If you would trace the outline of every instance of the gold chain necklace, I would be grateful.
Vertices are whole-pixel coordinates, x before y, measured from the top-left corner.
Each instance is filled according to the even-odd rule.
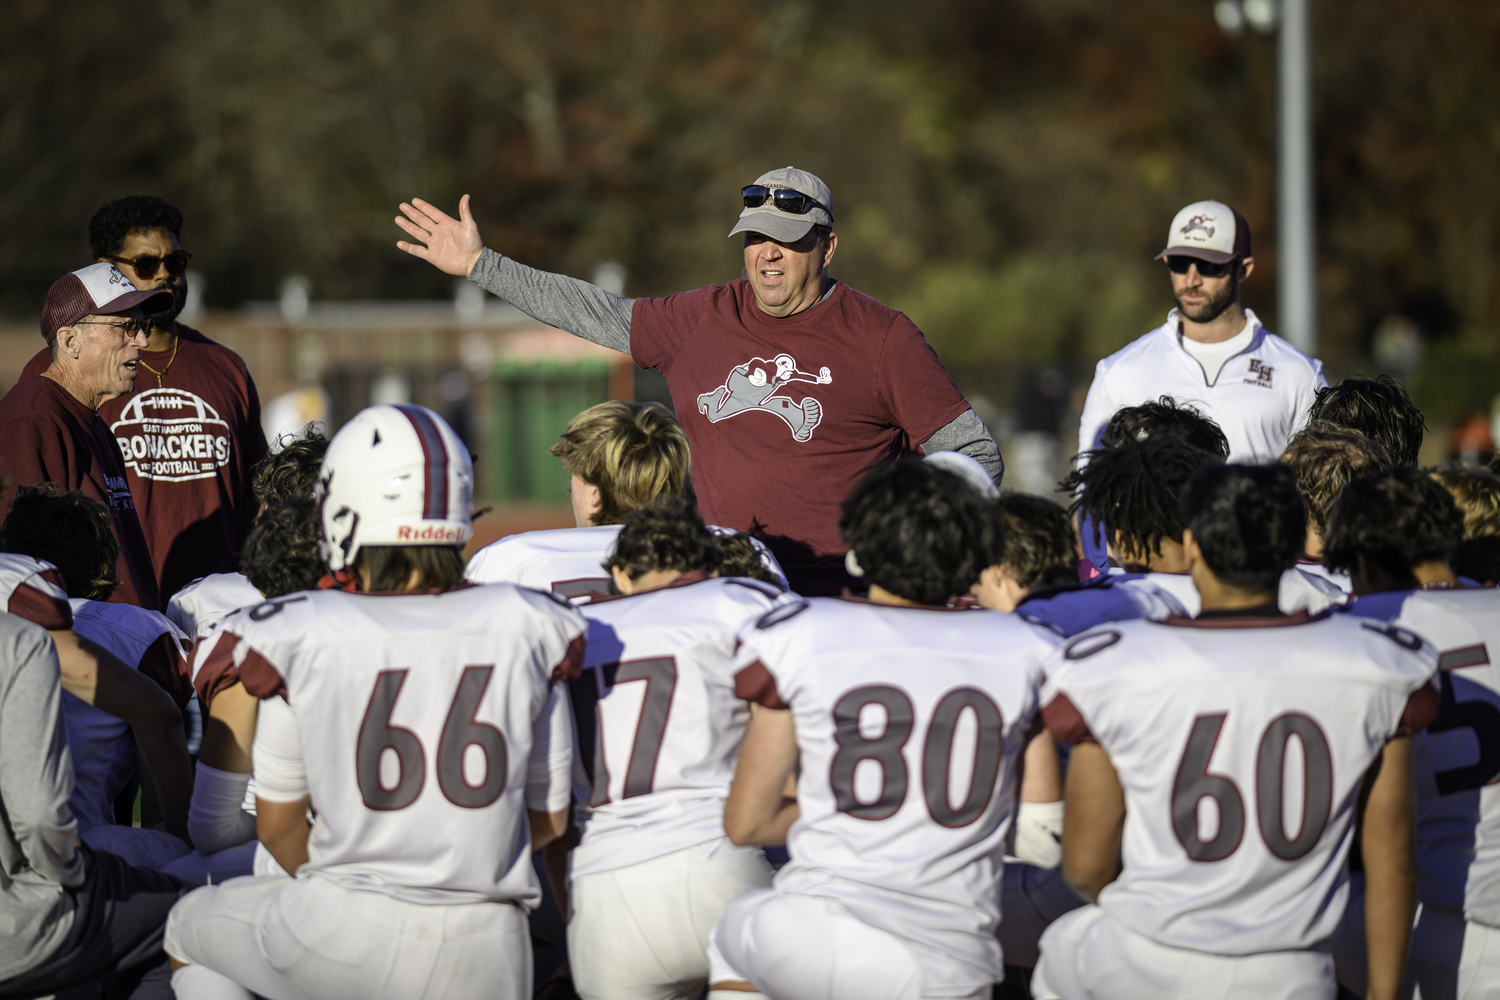
[[[175,361],[181,338],[179,334],[174,339],[174,345],[171,357],[165,367],[159,372],[146,363],[143,358],[139,359],[138,363],[157,377],[159,389],[163,386],[163,379],[165,375],[170,369]]]

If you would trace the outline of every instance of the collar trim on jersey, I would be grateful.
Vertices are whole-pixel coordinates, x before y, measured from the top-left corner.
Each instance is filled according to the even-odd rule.
[[[837,599],[846,602],[902,610],[940,611],[945,612],[969,612],[977,609],[979,605],[938,606],[921,604],[901,605],[893,605],[876,602],[866,597],[854,595],[846,586]]]
[[[1254,617],[1228,617],[1207,619],[1172,616],[1154,623],[1177,627],[1223,629],[1269,628],[1299,626],[1328,618],[1332,612],[1331,608],[1312,616],[1304,609],[1291,614]]]

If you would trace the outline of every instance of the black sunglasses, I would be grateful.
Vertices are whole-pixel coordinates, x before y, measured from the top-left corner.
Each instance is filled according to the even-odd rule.
[[[792,214],[799,215],[807,214],[814,208],[820,208],[827,212],[831,222],[833,218],[833,212],[824,204],[809,196],[788,188],[780,188],[772,189],[765,186],[752,184],[742,188],[742,202],[747,209],[761,207],[769,198],[776,209]]]
[[[163,257],[147,254],[132,259],[106,255],[106,259],[118,263],[129,264],[143,281],[154,277],[159,266],[164,265],[168,274],[174,276],[182,275],[187,269],[192,254],[184,250],[177,250]]]
[[[1167,268],[1173,273],[1181,275],[1187,274],[1191,266],[1196,265],[1200,276],[1206,278],[1219,278],[1231,273],[1238,266],[1239,258],[1235,258],[1225,263],[1213,263],[1194,257],[1182,255],[1173,255],[1166,257]]]

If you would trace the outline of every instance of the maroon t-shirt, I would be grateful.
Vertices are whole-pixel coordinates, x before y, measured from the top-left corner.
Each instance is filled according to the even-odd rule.
[[[237,571],[239,548],[258,510],[249,490],[252,468],[267,455],[258,395],[244,362],[235,352],[178,323],[179,343],[174,361],[172,351],[143,351],[134,392],[104,403],[98,413],[116,439],[124,459],[128,484],[145,530],[163,603],[190,581],[209,574]],[[27,364],[23,377],[44,372],[50,363],[45,348]],[[160,388],[148,366],[165,374]]]
[[[692,480],[705,521],[750,533],[769,546],[797,591],[808,594],[836,593],[849,581],[843,570],[845,547],[838,528],[840,505],[865,472],[910,451],[970,407],[919,330],[904,314],[840,283],[816,306],[787,318],[772,318],[759,309],[748,282],[743,279],[660,298],[635,300],[631,324],[631,353],[638,366],[657,368],[665,375],[692,451]]]
[[[114,440],[99,416],[48,377],[38,376],[21,380],[0,401],[0,473],[8,482],[0,507],[7,512],[17,487],[51,482],[61,489],[76,489],[110,507],[120,551],[115,574],[122,583],[109,600],[161,611],[161,605],[148,547],[125,477],[122,460]]]

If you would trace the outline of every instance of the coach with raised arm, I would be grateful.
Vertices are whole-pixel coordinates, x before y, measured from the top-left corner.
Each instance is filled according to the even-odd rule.
[[[666,377],[694,456],[692,479],[705,520],[759,537],[779,560],[795,590],[809,595],[835,594],[852,581],[844,569],[845,546],[838,531],[839,504],[868,469],[910,451],[960,451],[977,459],[996,480],[1004,471],[997,446],[918,329],[904,314],[828,276],[837,245],[832,194],[822,180],[807,171],[788,167],[767,172],[741,191],[743,210],[729,237],[742,236],[745,278],[659,298],[624,298],[577,279],[532,269],[485,247],[464,195],[457,220],[418,198],[402,205],[396,223],[418,242],[397,242],[399,248],[504,298],[531,317],[630,356],[641,367],[657,369]]]

